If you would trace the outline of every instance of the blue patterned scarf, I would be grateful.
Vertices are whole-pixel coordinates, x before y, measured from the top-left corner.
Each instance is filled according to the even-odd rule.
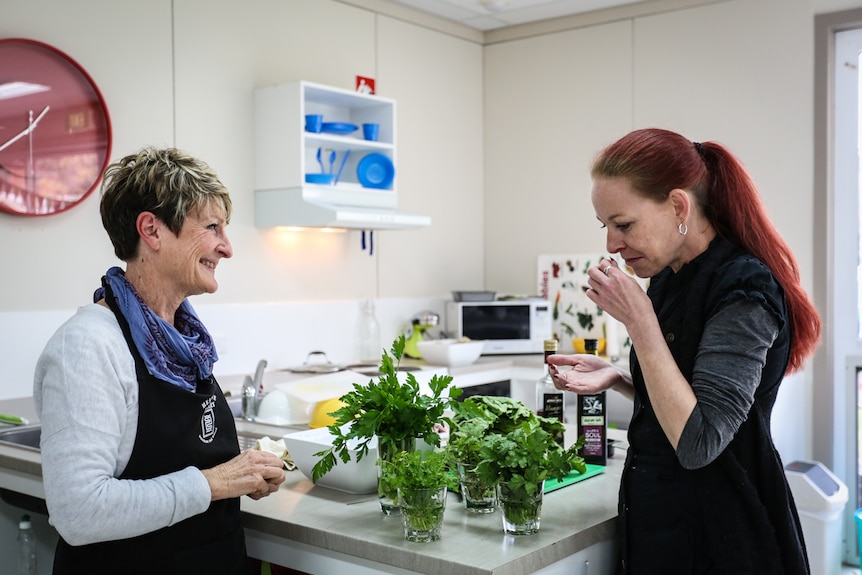
[[[184,299],[175,315],[173,326],[155,314],[151,308],[145,304],[119,267],[111,267],[102,279],[102,286],[94,292],[94,302],[104,299],[106,293],[105,286],[110,286],[120,310],[129,325],[133,341],[151,375],[188,390],[195,391],[197,380],[208,378],[212,373],[212,366],[218,358],[211,336],[196,315],[189,301]]]

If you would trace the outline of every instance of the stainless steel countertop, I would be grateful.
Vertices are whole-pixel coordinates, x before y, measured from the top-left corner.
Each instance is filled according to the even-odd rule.
[[[423,573],[475,575],[511,575],[531,573],[601,541],[614,538],[618,489],[625,453],[619,446],[604,473],[545,495],[540,532],[533,536],[515,537],[503,535],[500,512],[485,516],[468,514],[457,496],[452,496],[447,506],[441,540],[430,544],[415,544],[404,540],[399,517],[384,517],[374,495],[356,496],[316,486],[299,471],[288,472],[286,481],[277,493],[258,501],[242,498],[241,503],[245,527],[278,539],[286,539],[315,547]],[[41,481],[41,459],[38,453],[9,446],[0,446],[0,486],[38,497],[44,497]],[[519,360],[509,357],[481,358],[477,364],[453,370],[453,375],[513,367]],[[0,401],[0,412],[24,416],[36,422],[31,398]],[[278,438],[297,429],[237,421],[238,430]],[[625,439],[624,431],[608,430],[611,438]],[[528,356],[523,362],[534,367],[536,357]],[[573,440],[574,430],[571,426],[566,439]]]
[[[451,493],[445,512],[441,540],[428,544],[409,543],[404,538],[399,517],[386,517],[381,513],[376,495],[352,495],[316,486],[298,471],[290,472],[279,492],[259,501],[243,498],[244,526],[259,532],[420,573],[446,575],[516,575],[532,573],[594,544],[615,537],[618,489],[625,453],[619,446],[604,473],[545,495],[540,532],[536,535],[516,537],[503,535],[500,511],[487,515],[470,515],[456,496]],[[625,439],[625,431],[609,430],[610,438]],[[573,440],[574,430],[570,428],[567,438]]]

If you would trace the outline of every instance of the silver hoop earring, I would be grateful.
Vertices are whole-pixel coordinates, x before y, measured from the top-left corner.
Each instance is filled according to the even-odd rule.
[[[688,230],[687,224],[684,222],[680,222],[678,226],[678,231],[680,235],[684,236],[687,234]]]

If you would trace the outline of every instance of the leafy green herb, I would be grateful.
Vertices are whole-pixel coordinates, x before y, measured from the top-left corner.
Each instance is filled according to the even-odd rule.
[[[371,380],[366,385],[353,384],[353,390],[340,398],[344,405],[332,414],[335,420],[328,428],[334,437],[332,448],[314,454],[322,458],[313,466],[312,477],[315,482],[334,467],[339,459],[345,463],[350,461],[349,441],[353,439],[361,440],[357,446],[357,461],[367,455],[369,442],[377,435],[380,449],[391,451],[406,440],[421,438],[433,446],[439,446],[440,440],[434,429],[434,425],[444,420],[444,412],[463,391],[451,385],[453,377],[434,375],[429,383],[432,395],[421,394],[418,382],[413,374],[408,372],[404,384],[398,379],[398,371],[404,350],[406,339],[402,333],[393,343],[391,353],[383,352],[379,369],[380,375],[377,381]],[[448,388],[448,396],[442,395]]]
[[[515,487],[522,486],[529,493],[535,493],[538,482],[552,478],[562,479],[573,470],[582,473],[586,470],[585,462],[578,452],[583,446],[583,437],[566,450],[561,446],[559,440],[565,432],[565,426],[558,420],[538,416],[521,402],[507,397],[473,396],[452,407],[456,414],[452,419],[449,446],[455,459],[475,469],[482,480],[491,484],[506,482]]]
[[[457,486],[457,476],[452,473],[453,463],[446,448],[442,448],[432,451],[425,451],[419,450],[408,452],[400,452],[394,455],[391,460],[381,462],[381,481],[385,481],[394,489],[438,489],[442,487],[453,488]]]
[[[481,459],[477,466],[477,472],[480,478],[487,481],[495,479],[499,482],[507,482],[511,488],[523,487],[527,493],[535,493],[539,482],[553,478],[561,480],[573,470],[583,473],[587,469],[583,459],[577,452],[584,444],[580,441],[565,451],[557,442],[552,432],[544,428],[542,420],[546,419],[537,416],[535,421],[523,421],[517,428],[506,434],[490,434],[484,438],[480,452]]]
[[[455,415],[452,419],[452,430],[449,436],[454,439],[464,435],[474,435],[479,432],[500,433],[505,433],[512,430],[523,421],[527,421],[537,418],[536,414],[521,402],[509,397],[495,396],[476,396],[470,397],[452,406]]]

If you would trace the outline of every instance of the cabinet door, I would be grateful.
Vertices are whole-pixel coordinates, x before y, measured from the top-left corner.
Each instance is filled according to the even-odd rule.
[[[395,104],[392,100],[306,82],[298,82],[257,89],[255,95],[255,189],[263,190],[301,188],[310,185],[316,188],[315,194],[329,196],[332,203],[354,205],[375,205],[374,197],[380,195],[381,190],[394,193],[396,189]],[[391,163],[392,181],[380,188],[368,188],[361,186],[357,171],[362,160],[371,154],[378,154]],[[307,184],[305,174],[336,174],[341,172],[336,185]],[[318,133],[305,131],[305,117],[309,114],[323,115],[324,131]],[[378,140],[364,140],[362,126],[365,122],[379,124]],[[372,199],[362,199],[350,204],[351,195],[342,192],[367,193]],[[389,202],[382,198],[378,202],[385,207]],[[344,127],[356,127],[352,132]]]
[[[610,575],[615,572],[616,560],[616,540],[604,540],[590,546],[538,571],[533,575]]]

